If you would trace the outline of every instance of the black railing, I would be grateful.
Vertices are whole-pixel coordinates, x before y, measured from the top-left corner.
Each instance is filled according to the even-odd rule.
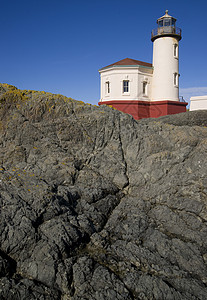
[[[186,102],[183,97],[184,96],[179,96],[179,102],[183,102],[186,103]]]
[[[153,29],[151,34],[151,38],[154,39],[158,36],[167,35],[175,35],[179,37],[181,40],[181,29],[173,26],[162,26],[164,27],[159,27],[155,29]]]

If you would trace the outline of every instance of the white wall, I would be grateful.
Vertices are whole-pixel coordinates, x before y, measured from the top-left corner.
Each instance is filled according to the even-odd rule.
[[[199,96],[191,97],[190,100],[190,111],[199,110],[207,110],[207,95],[205,96]]]
[[[179,101],[179,75],[178,80],[176,86],[174,83],[174,73],[179,73],[179,63],[178,42],[176,38],[170,37],[160,37],[155,39],[153,43],[153,64],[154,70],[153,74],[152,95],[152,100],[156,101],[165,100],[172,100]],[[175,43],[177,46],[177,56],[174,55],[174,47]]]
[[[100,71],[101,79],[101,97],[100,101],[126,100],[150,100],[151,95],[152,75],[152,69],[135,67],[115,67],[108,69]],[[129,93],[123,93],[123,80],[129,80]],[[147,96],[143,96],[142,92],[143,86],[142,88],[143,81],[147,81]],[[110,92],[108,95],[106,92],[106,83],[108,80],[110,83]]]
[[[148,69],[140,67],[139,69],[138,82],[138,100],[140,100],[144,101],[145,100],[150,101],[152,96],[151,97],[152,91],[152,81],[153,73],[152,75],[153,69]],[[146,86],[147,92],[146,90],[146,95],[143,95],[143,83],[144,81],[147,82],[147,88]]]

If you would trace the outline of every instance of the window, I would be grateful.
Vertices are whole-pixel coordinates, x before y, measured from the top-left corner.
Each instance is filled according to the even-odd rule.
[[[174,73],[174,86],[178,86],[178,73]]]
[[[163,20],[160,20],[158,23],[158,27],[163,27]]]
[[[174,57],[178,57],[178,44],[174,44]]]
[[[146,97],[147,93],[147,83],[145,80],[143,83],[143,95],[145,95]]]
[[[128,93],[129,91],[129,80],[124,80],[123,83],[123,93]]]
[[[171,19],[168,18],[164,19],[164,26],[170,26],[171,24],[170,25],[170,20]]]
[[[108,80],[106,83],[106,94],[109,94],[110,92],[110,82]]]

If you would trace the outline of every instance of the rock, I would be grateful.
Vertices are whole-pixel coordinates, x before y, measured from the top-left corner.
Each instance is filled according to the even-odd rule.
[[[143,119],[137,122],[130,116],[107,106],[96,107],[58,95],[42,92],[22,91],[3,83],[0,87],[0,165],[0,205],[1,209],[0,234],[0,299],[61,299],[65,300],[92,299],[176,299],[206,299],[207,289],[207,241],[207,196],[206,164],[207,142],[207,111],[199,111],[167,116],[156,119]]]

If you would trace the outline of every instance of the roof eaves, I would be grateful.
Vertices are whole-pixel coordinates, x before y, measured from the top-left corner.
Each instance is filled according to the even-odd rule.
[[[132,68],[130,67],[134,68],[136,67],[136,68],[138,67],[150,69],[153,69],[153,66],[137,65],[119,65],[113,64],[115,65],[111,65],[107,67],[104,67],[98,70],[99,72],[102,71],[112,68]]]

